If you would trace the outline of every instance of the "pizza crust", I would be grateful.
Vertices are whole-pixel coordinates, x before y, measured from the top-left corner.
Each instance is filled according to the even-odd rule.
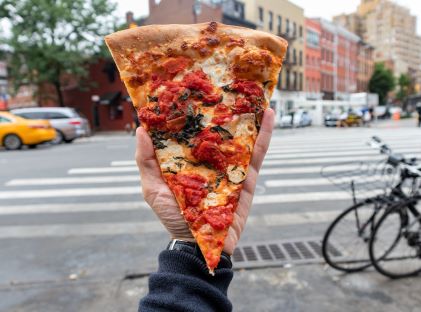
[[[151,51],[155,50],[166,53],[170,52],[178,55],[182,55],[194,53],[191,49],[185,50],[181,48],[184,42],[189,43],[196,42],[202,31],[209,27],[209,23],[183,25],[179,24],[157,25],[151,25],[143,26],[113,33],[105,37],[105,41],[113,55],[115,61],[119,70],[123,72],[128,64],[127,55],[127,51]],[[236,26],[227,25],[220,23],[215,23],[216,25],[214,34],[219,37],[222,36],[228,36],[239,37],[245,40],[245,47],[252,47],[253,46],[270,51],[275,56],[282,60],[287,48],[287,42],[282,38],[269,33]]]

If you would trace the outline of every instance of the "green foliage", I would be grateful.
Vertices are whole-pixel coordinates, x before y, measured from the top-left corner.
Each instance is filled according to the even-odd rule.
[[[92,59],[93,55],[100,53],[103,43],[103,36],[112,31],[114,23],[111,14],[116,7],[107,0],[0,0],[0,18],[7,18],[11,26],[11,35],[1,40],[11,51],[8,61],[14,89],[17,90],[21,85],[28,84],[41,85],[47,83],[55,86],[60,105],[63,105],[61,87],[64,82],[63,75],[69,74],[78,79],[83,79],[87,74],[87,63]]]
[[[411,91],[411,87],[412,83],[411,78],[406,74],[401,74],[399,78],[398,79],[398,83],[399,89],[396,95],[396,98],[402,102],[406,99],[409,94],[410,96]]]
[[[376,63],[374,71],[370,79],[369,84],[369,91],[373,93],[377,93],[379,95],[379,99],[380,105],[385,105],[386,103],[388,93],[395,88],[395,79],[392,71],[386,68],[383,63]]]

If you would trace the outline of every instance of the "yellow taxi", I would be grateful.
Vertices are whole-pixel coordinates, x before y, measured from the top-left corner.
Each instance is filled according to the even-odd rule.
[[[28,147],[33,148],[42,143],[51,141],[55,138],[56,134],[55,130],[51,126],[49,121],[45,120],[30,120],[19,117],[7,112],[0,112],[0,146],[2,146],[9,150],[15,150],[19,149],[24,145],[28,145]]]

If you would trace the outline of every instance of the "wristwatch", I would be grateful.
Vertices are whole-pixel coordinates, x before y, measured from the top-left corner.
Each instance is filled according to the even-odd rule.
[[[185,252],[194,255],[199,258],[203,261],[205,262],[205,260],[203,256],[197,243],[190,242],[177,239],[172,239],[169,243],[166,249],[169,250],[176,250]],[[222,252],[221,255],[220,261],[218,265],[218,268],[232,268],[232,264],[230,254],[229,256],[226,252]]]

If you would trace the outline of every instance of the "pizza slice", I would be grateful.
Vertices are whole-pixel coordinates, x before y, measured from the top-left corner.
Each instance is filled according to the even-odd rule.
[[[163,177],[174,194],[183,215],[202,252],[211,273],[217,267],[229,228],[233,221],[243,183],[246,176],[263,111],[267,108],[270,97],[276,84],[287,45],[283,39],[264,32],[212,22],[192,25],[150,25],[109,34],[105,39],[115,61],[135,107],[142,125],[151,136]]]

